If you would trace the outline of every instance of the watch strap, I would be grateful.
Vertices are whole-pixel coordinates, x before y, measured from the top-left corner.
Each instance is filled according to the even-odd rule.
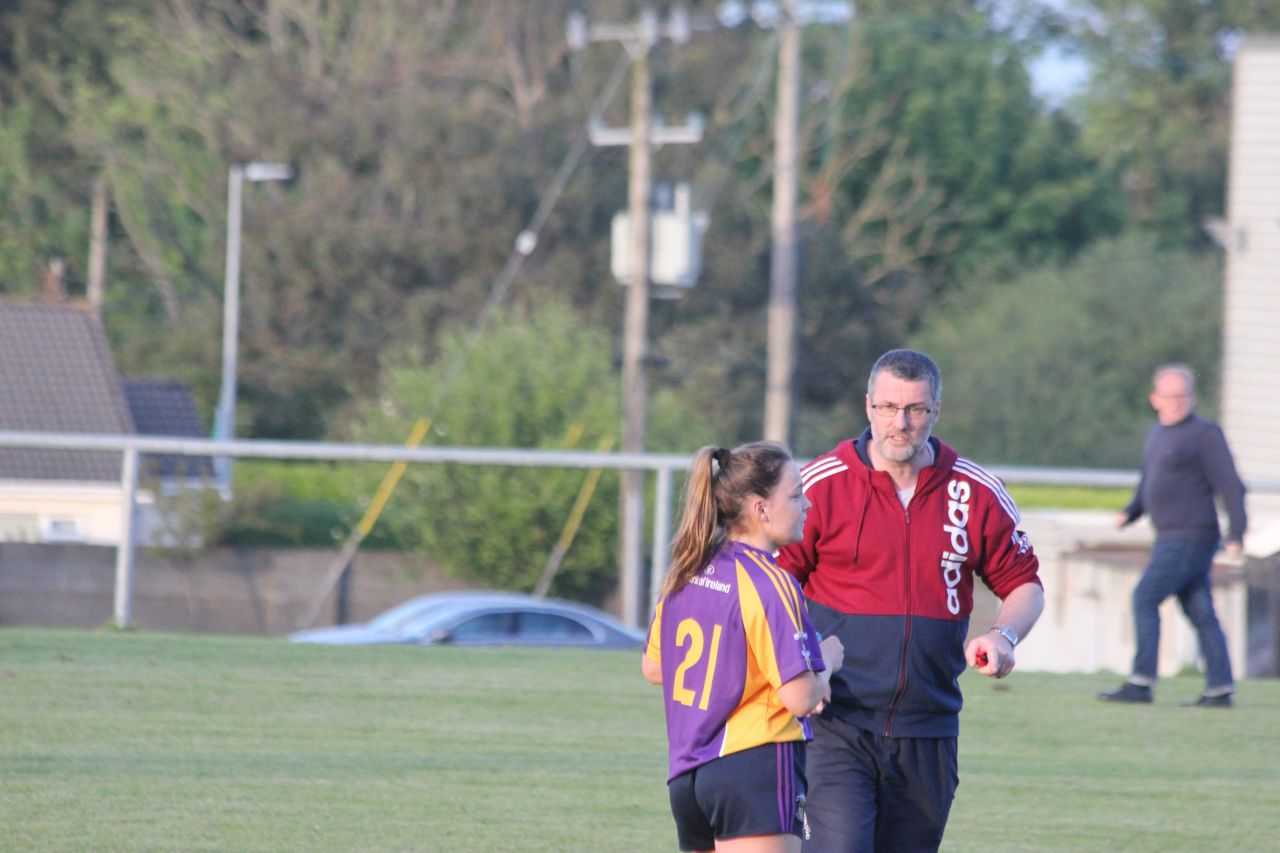
[[[1010,643],[1011,647],[1016,647],[1020,639],[1015,631],[1005,626],[992,626],[988,632],[994,632],[999,634],[1003,637]]]

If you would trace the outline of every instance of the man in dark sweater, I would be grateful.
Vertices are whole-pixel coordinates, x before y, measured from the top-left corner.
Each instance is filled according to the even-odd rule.
[[[1150,704],[1156,679],[1160,625],[1159,604],[1174,594],[1195,628],[1206,665],[1206,690],[1191,706],[1230,708],[1235,690],[1225,636],[1218,622],[1211,595],[1210,568],[1220,540],[1215,495],[1222,500],[1230,524],[1223,551],[1230,557],[1239,555],[1247,522],[1243,486],[1220,426],[1194,414],[1194,375],[1187,365],[1171,364],[1156,369],[1150,402],[1158,418],[1146,438],[1140,482],[1130,505],[1116,517],[1120,528],[1148,513],[1157,535],[1148,566],[1133,593],[1136,647],[1131,677],[1118,689],[1098,694],[1103,701]]]

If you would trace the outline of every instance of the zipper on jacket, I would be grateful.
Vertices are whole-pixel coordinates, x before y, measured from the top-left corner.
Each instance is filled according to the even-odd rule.
[[[908,670],[908,653],[911,631],[911,616],[913,597],[911,562],[910,510],[904,507],[905,532],[904,543],[906,584],[905,622],[898,687],[887,715],[884,736],[891,736],[893,721],[897,705],[905,693]]]

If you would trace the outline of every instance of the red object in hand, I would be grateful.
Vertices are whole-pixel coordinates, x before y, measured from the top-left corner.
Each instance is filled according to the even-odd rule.
[[[988,662],[988,657],[985,651],[980,650],[976,656],[976,663],[978,667],[986,666]]]

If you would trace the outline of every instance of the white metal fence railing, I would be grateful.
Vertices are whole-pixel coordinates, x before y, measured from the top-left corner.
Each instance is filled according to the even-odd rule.
[[[442,447],[255,440],[229,441],[148,436],[0,431],[0,448],[123,452],[121,471],[122,504],[121,537],[117,550],[113,621],[123,627],[131,623],[136,495],[140,454],[364,462],[442,463],[493,466],[570,468],[649,471],[656,476],[650,594],[652,599],[666,572],[668,542],[671,535],[673,473],[687,470],[690,454],[668,454],[467,447]],[[1035,467],[992,467],[987,469],[1007,483],[1132,488],[1138,481],[1137,471]],[[1280,481],[1248,480],[1251,491],[1280,494]]]

